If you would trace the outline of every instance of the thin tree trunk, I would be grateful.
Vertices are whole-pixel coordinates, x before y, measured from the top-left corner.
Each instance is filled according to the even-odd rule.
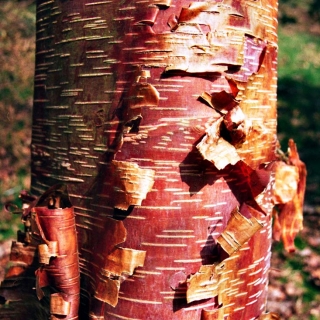
[[[228,0],[224,1],[148,0],[97,1],[89,0],[37,0],[37,41],[32,152],[32,195],[43,196],[34,202],[23,215],[31,216],[30,247],[38,248],[42,266],[35,265],[38,297],[47,296],[42,287],[51,286],[51,319],[100,319],[182,319],[186,320],[233,319],[257,319],[265,314],[271,241],[271,199],[272,171],[267,164],[275,160],[276,138],[276,102],[277,2],[273,0]],[[76,229],[72,224],[66,226],[56,217],[65,215],[74,212]],[[70,245],[74,260],[57,260],[67,254],[61,251],[66,242]],[[66,193],[61,184],[67,184],[70,199],[57,203]],[[64,227],[74,234],[64,240]],[[80,312],[76,311],[80,293]],[[77,275],[80,271],[80,290]]]

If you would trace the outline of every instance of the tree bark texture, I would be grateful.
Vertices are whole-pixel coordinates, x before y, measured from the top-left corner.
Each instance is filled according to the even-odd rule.
[[[276,159],[276,110],[277,2],[273,0],[230,0],[222,1],[150,0],[37,0],[37,40],[32,152],[32,195],[41,196],[55,184],[67,184],[72,207],[34,204],[32,212],[35,217],[31,243],[40,243],[39,252],[47,266],[36,270],[38,296],[47,285],[54,287],[55,308],[50,310],[53,319],[103,319],[175,319],[193,320],[228,319],[257,319],[265,314],[270,253],[272,204],[270,193],[273,172],[268,164]],[[54,223],[58,223],[56,234],[65,228],[72,231],[72,224],[59,226],[59,214],[68,215],[70,210],[74,211],[76,232],[67,239],[77,239],[78,251],[74,243],[69,250],[80,257],[59,265],[61,238],[47,232]],[[74,270],[80,271],[80,290]],[[65,279],[73,279],[72,288]]]

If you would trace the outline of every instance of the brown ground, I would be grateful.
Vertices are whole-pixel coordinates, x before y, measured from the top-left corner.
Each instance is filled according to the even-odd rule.
[[[286,319],[313,320],[320,319],[320,232],[319,209],[305,207],[304,228],[297,240],[297,251],[293,254],[285,253],[279,245],[274,244],[271,265],[268,304],[268,309],[279,314],[282,319]]]

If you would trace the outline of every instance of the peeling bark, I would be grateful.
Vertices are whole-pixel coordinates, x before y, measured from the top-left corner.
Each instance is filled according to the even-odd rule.
[[[241,248],[243,244],[247,242],[257,231],[263,227],[263,224],[258,221],[255,217],[247,218],[242,215],[237,208],[231,212],[231,216],[227,224],[227,226],[218,238],[217,241],[220,245],[228,254],[230,256]]]
[[[133,275],[134,271],[137,267],[143,267],[146,253],[145,251],[128,249],[126,248],[116,248],[112,253],[108,255],[106,259],[104,268],[100,271],[99,282],[95,294],[95,298],[109,304],[114,307],[117,305],[121,281],[121,277]]]
[[[219,276],[216,271],[216,265],[202,265],[199,270],[196,274],[192,275],[188,281],[187,298],[188,303],[195,301],[212,298],[218,295],[219,289]]]
[[[274,238],[279,241],[281,237],[284,244],[284,248],[289,252],[294,252],[295,248],[294,241],[295,237],[303,227],[303,206],[306,183],[306,179],[307,173],[305,164],[300,160],[296,145],[293,140],[289,140],[288,157],[287,164],[282,164],[276,172],[276,176],[273,200],[277,206],[274,211],[274,216],[275,220],[274,224],[273,233]]]
[[[125,241],[127,232],[123,225],[122,221],[117,221],[109,219],[108,224],[108,232],[104,238],[105,239],[100,239],[99,246],[97,249],[97,260],[95,265],[100,269],[96,279],[94,298],[109,304],[114,307],[117,306],[120,287],[120,285],[127,277],[132,275],[137,267],[143,267],[146,254],[145,251],[119,247],[119,245]],[[102,309],[98,312],[101,313]]]
[[[51,319],[57,319],[61,316],[65,316],[65,319],[77,319],[78,315],[80,300],[80,276],[78,250],[74,212],[72,207],[64,207],[63,198],[60,194],[60,188],[52,188],[42,196],[34,207],[30,208],[31,212],[31,224],[33,243],[38,244],[38,251],[39,267],[36,271],[36,290],[39,300],[46,296],[42,290],[43,287],[51,286],[54,290],[50,297],[50,307]],[[41,206],[46,202],[49,206]]]
[[[225,168],[229,164],[233,165],[240,161],[240,157],[238,155],[234,146],[224,139],[221,135],[221,124],[224,122],[222,117],[219,119],[214,121],[209,127],[206,131],[206,135],[197,146],[197,148],[203,157],[205,159],[211,162],[220,170]]]
[[[272,319],[265,313],[271,240],[272,194],[279,175],[270,164],[276,162],[276,106],[277,2],[272,0],[210,1],[165,0],[79,1],[39,0],[37,4],[37,44],[32,149],[32,195],[28,209],[24,209],[25,233],[11,250],[23,255],[23,264],[14,264],[0,292],[8,300],[11,294],[10,286],[14,282],[20,288],[27,274],[37,272],[37,286],[33,275],[27,287],[36,286],[42,305],[47,297],[46,284],[51,285],[51,318],[110,319],[170,319],[174,320],[243,319]],[[74,211],[76,233],[61,243],[60,236],[54,237],[65,228],[60,217]],[[81,281],[68,286],[69,280],[78,278],[68,269],[76,255],[76,243],[79,249],[78,268]],[[55,202],[65,194],[58,184],[67,184],[70,198],[65,207]],[[61,249],[70,247],[73,254],[67,254],[60,266]],[[292,206],[300,207],[302,197],[293,195]],[[73,299],[81,297],[78,315]],[[287,190],[281,198],[287,198],[296,193]],[[298,161],[292,150],[291,166]],[[64,275],[57,273],[58,268],[67,270]],[[32,255],[40,259],[40,263],[31,259]],[[30,290],[24,294],[36,295]]]
[[[141,205],[142,201],[146,198],[148,192],[151,191],[154,181],[155,171],[150,169],[143,169],[139,168],[137,164],[123,161],[117,161],[113,160],[111,166],[112,164],[112,171],[114,179],[111,184],[113,188],[114,207],[123,210],[127,210],[130,205]]]

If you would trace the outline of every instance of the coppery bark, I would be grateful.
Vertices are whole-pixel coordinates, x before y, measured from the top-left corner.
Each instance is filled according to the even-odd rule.
[[[281,163],[282,165],[277,164],[276,177],[278,172],[278,186],[276,181],[274,196],[274,203],[277,205],[274,210],[274,220],[273,234],[274,238],[279,241],[281,237],[284,244],[284,248],[289,252],[295,252],[294,238],[303,227],[303,209],[304,197],[306,186],[306,179],[307,173],[305,164],[300,160],[296,145],[292,139],[289,140],[288,155],[285,164]]]
[[[69,1],[39,0],[37,14],[37,47],[32,152],[32,195],[40,196],[57,183],[67,183],[71,203],[65,209],[48,202],[45,207],[33,202],[25,216],[34,214],[35,224],[31,224],[31,239],[41,229],[38,244],[30,243],[24,246],[40,253],[45,248],[48,267],[38,267],[37,263],[26,263],[26,269],[37,270],[38,294],[47,283],[57,292],[58,313],[77,306],[77,282],[65,292],[66,275],[57,274],[59,250],[50,249],[50,245],[66,244],[63,235],[56,238],[50,231],[56,221],[55,214],[74,211],[77,233],[71,239],[78,243],[81,284],[81,301],[79,315],[80,319],[225,319],[267,319],[265,312],[271,239],[272,189],[275,182],[274,171],[267,163],[276,161],[276,104],[277,4],[275,0],[209,1],[197,2],[182,0]],[[66,319],[77,317],[77,310],[59,316]],[[52,280],[42,276],[43,269]],[[76,247],[72,245],[72,252],[77,255]],[[47,218],[54,222],[46,224]]]

